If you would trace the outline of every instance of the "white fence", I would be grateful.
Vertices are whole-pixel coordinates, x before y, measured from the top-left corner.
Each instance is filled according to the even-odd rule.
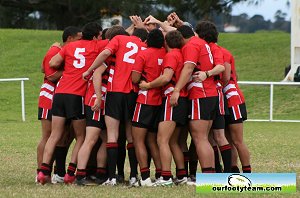
[[[300,120],[274,120],[273,117],[273,108],[274,90],[274,86],[276,85],[283,86],[281,85],[288,86],[300,86],[300,82],[270,82],[252,81],[238,81],[238,84],[245,85],[257,85],[270,86],[270,100],[269,115],[269,119],[248,119],[248,121],[263,121],[280,122],[300,122]]]
[[[22,120],[25,121],[25,100],[24,85],[24,81],[26,81],[30,79],[28,78],[14,78],[10,79],[0,79],[0,82],[4,82],[17,81],[21,81],[21,96],[22,112]]]
[[[279,120],[273,119],[273,109],[274,91],[274,87],[275,85],[288,86],[300,86],[300,82],[271,82],[253,81],[239,81],[238,84],[245,85],[255,85],[270,86],[270,98],[269,115],[269,119],[248,119],[248,121],[262,121],[281,122],[300,122],[300,120]],[[14,78],[10,79],[0,79],[0,82],[20,81],[21,81],[21,97],[22,115],[22,120],[25,121],[25,104],[24,81],[26,81],[30,79],[28,78]]]

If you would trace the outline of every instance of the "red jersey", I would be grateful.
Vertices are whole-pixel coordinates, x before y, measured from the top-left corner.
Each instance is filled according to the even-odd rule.
[[[140,51],[136,58],[136,60],[132,71],[134,71],[142,74],[141,79],[150,82],[154,80],[161,75],[162,65],[163,59],[166,53],[166,52],[165,48],[147,48],[146,50],[142,51]],[[157,105],[161,105],[162,101],[161,88],[154,88],[146,91],[139,90],[137,101],[138,103],[157,106]]]
[[[214,65],[213,64],[213,57],[209,46],[204,40],[199,38],[195,36],[193,36],[184,46],[182,49],[182,52],[184,60],[184,64],[187,63],[193,63],[195,66],[194,72],[201,71],[207,71],[213,69]],[[189,99],[193,99],[217,96],[216,84],[215,84],[213,76],[212,76],[202,81],[204,82],[194,82],[191,77],[189,82],[187,85],[187,89],[189,93]]]
[[[110,50],[112,54],[116,56],[115,66],[110,68],[109,74],[108,85],[108,90],[106,91],[115,92],[130,93],[134,88],[132,81],[131,74],[132,69],[137,54],[145,45],[141,40],[141,39],[135,36],[117,35],[111,40],[105,48],[106,49]]]
[[[107,69],[103,72],[102,77],[102,87],[101,85],[102,100],[100,108],[104,110],[105,106],[105,101],[107,89],[107,85],[109,73],[109,70],[112,65],[114,65],[115,60],[115,56],[113,55],[109,57],[108,57],[105,63],[107,65]],[[87,91],[85,97],[85,105],[92,106],[93,106],[97,97],[95,93],[92,77],[89,81]]]
[[[88,82],[82,79],[82,75],[92,64],[95,59],[98,55],[104,48],[108,42],[107,40],[80,40],[70,43],[64,47],[59,53],[65,62],[64,71],[60,80],[57,86],[56,93],[75,94],[73,95],[85,96],[86,91]]]
[[[173,76],[171,80],[167,85],[163,87],[163,93],[165,97],[170,96],[171,96],[172,93],[177,82],[178,82],[181,72],[183,68],[183,57],[180,49],[171,49],[165,56],[163,60],[163,66],[162,70],[169,68],[173,70],[174,72]],[[188,94],[185,86],[184,88],[180,90],[180,97],[187,97]]]
[[[57,72],[58,71],[50,67],[49,63],[52,57],[56,55],[56,54],[62,49],[56,46],[52,46],[48,51],[45,56],[42,64],[44,71],[44,82],[40,90],[39,101],[38,105],[40,108],[51,109],[52,107],[52,101],[54,93],[56,87],[56,83],[54,83],[48,80],[47,77],[51,76]]]
[[[235,65],[234,59],[232,55],[229,51],[224,48],[221,48],[224,56],[224,61],[230,64],[231,64],[231,71],[229,83],[223,88],[223,91],[226,96],[228,103],[228,107],[230,107],[235,106],[240,104],[245,103],[245,100],[242,92],[238,86],[237,82],[237,78],[236,74]]]

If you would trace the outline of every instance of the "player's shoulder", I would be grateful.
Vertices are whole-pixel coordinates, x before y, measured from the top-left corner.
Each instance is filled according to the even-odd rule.
[[[231,52],[225,48],[220,46],[221,51],[222,49],[223,54],[230,56],[232,56]]]

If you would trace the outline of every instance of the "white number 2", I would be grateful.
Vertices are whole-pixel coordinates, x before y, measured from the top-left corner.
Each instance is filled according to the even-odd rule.
[[[129,63],[133,64],[135,61],[135,59],[129,57],[137,53],[138,51],[138,47],[135,43],[131,42],[128,42],[126,45],[127,48],[131,49],[131,50],[124,54],[123,61]]]
[[[74,60],[73,62],[73,66],[76,68],[83,68],[85,65],[85,57],[80,53],[84,53],[85,52],[85,48],[76,48],[75,52],[74,53],[74,57],[79,60]]]
[[[210,61],[213,65],[213,58],[209,45],[205,44],[207,50],[209,54]]]

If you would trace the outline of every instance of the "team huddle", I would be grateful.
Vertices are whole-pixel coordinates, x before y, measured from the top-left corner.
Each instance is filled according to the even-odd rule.
[[[247,115],[244,96],[238,86],[233,56],[226,48],[217,45],[218,33],[215,25],[208,21],[201,21],[194,28],[187,22],[183,22],[175,13],[171,13],[163,23],[150,15],[144,21],[138,16],[129,16],[133,24],[126,29],[118,25],[103,30],[98,23],[92,22],[85,25],[82,30],[75,27],[67,27],[62,34],[63,44],[54,43],[45,55],[42,65],[44,80],[40,93],[38,117],[42,125],[42,137],[37,148],[37,171],[36,182],[41,184],[52,183],[61,183],[83,185],[116,185],[125,181],[124,168],[127,147],[130,169],[129,186],[166,186],[188,184],[194,184],[199,160],[202,173],[223,173],[239,172],[238,157],[242,166],[242,171],[247,173],[251,172],[249,151],[243,140],[243,121],[247,119]],[[70,162],[66,172],[66,157],[72,140],[76,140],[71,155]],[[151,160],[155,163],[155,179],[150,177]],[[176,175],[172,175],[172,158],[176,166]],[[188,139],[189,133],[191,137],[190,146]],[[51,177],[53,165],[55,171]]]

